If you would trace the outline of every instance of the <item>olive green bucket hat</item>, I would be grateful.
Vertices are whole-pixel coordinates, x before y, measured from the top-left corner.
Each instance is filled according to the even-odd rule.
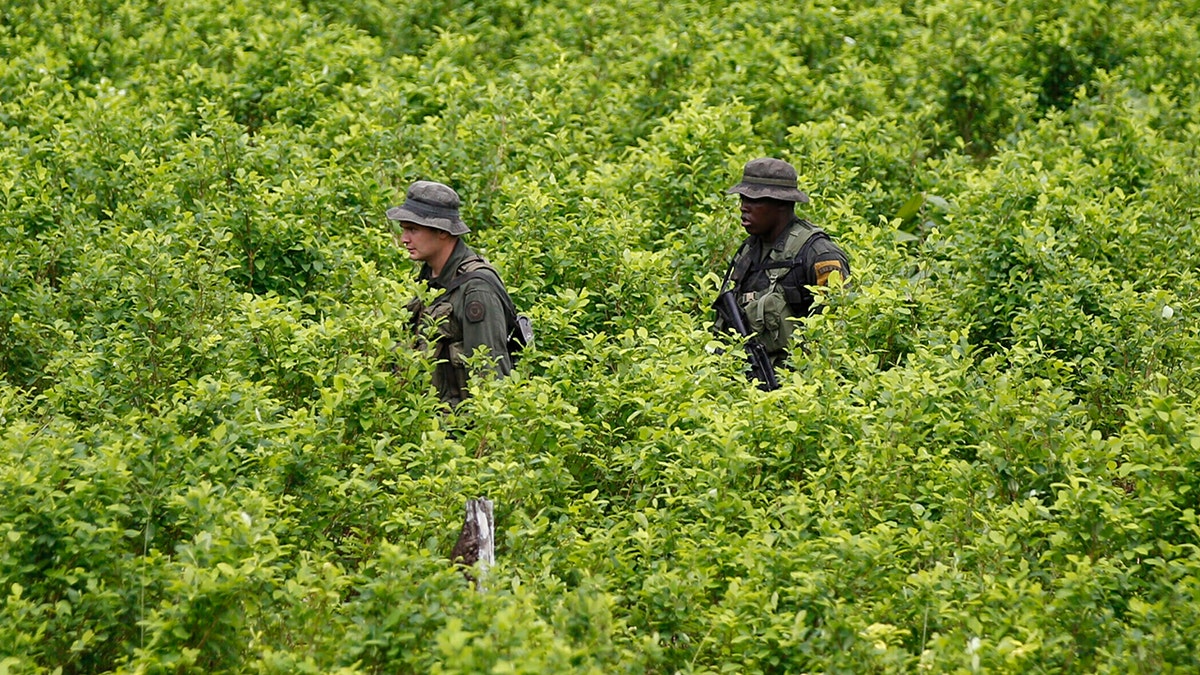
[[[790,164],[783,160],[772,158],[759,158],[749,161],[745,166],[741,182],[728,189],[726,194],[737,194],[753,199],[769,198],[784,201],[806,203],[810,200],[808,195],[797,188],[797,172]]]
[[[451,188],[441,183],[429,181],[417,181],[408,188],[405,202],[399,206],[388,209],[386,213],[387,218],[395,221],[408,222],[443,231],[455,236],[463,235],[470,231],[460,217],[459,212],[460,200],[458,194]]]

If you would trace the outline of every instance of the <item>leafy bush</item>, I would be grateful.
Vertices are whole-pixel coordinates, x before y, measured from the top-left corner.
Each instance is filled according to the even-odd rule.
[[[1192,3],[938,0],[888,3],[621,2],[262,2],[54,1],[0,4],[0,590],[0,671],[13,673],[768,672],[958,671],[1151,672],[1196,670],[1200,644],[1198,313],[1197,31]],[[799,209],[848,249],[854,274],[846,285],[821,290],[778,392],[748,386],[739,341],[711,333],[710,301],[741,236],[735,198],[724,194],[747,160],[764,154],[791,160],[813,200]],[[407,300],[423,293],[383,214],[415,178],[445,180],[462,193],[470,243],[496,263],[538,339],[508,379],[475,382],[471,399],[451,412],[434,397],[428,356],[413,349]],[[495,500],[497,563],[475,587],[448,559],[468,497]]]

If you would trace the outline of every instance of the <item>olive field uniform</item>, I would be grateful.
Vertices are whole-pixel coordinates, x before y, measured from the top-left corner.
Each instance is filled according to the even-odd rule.
[[[844,280],[850,277],[849,257],[822,230],[806,220],[793,215],[773,243],[756,234],[748,237],[735,254],[720,292],[731,291],[746,328],[765,351],[773,366],[778,367],[787,359],[792,336],[799,319],[812,314],[814,298],[807,286],[826,285],[835,272]],[[790,163],[774,158],[757,158],[746,163],[741,182],[728,189],[726,193],[740,195],[743,200],[772,200],[794,204],[809,202],[809,196],[799,189],[797,173]],[[727,320],[719,311],[714,327],[718,330],[730,330]]]
[[[418,298],[411,301],[409,307],[420,344],[424,326],[437,325],[437,338],[432,350],[436,363],[432,381],[439,398],[455,407],[467,397],[468,367],[466,361],[482,348],[487,348],[493,371],[497,376],[505,376],[512,370],[513,359],[509,349],[511,328],[517,324],[519,318],[508,294],[495,269],[458,238],[470,231],[459,215],[460,198],[450,186],[430,181],[417,181],[408,188],[405,202],[387,211],[387,219],[443,231],[455,238],[454,246],[436,278],[428,263],[423,263],[417,279],[442,292],[427,308]],[[514,347],[524,347],[524,340]]]
[[[438,337],[433,356],[437,361],[432,382],[440,398],[455,406],[466,397],[468,373],[465,358],[473,355],[478,348],[486,346],[494,363],[494,372],[499,376],[506,376],[512,369],[512,361],[507,349],[509,329],[505,306],[507,297],[501,295],[502,283],[492,266],[460,240],[444,267],[442,276],[433,278],[428,265],[422,267],[417,279],[429,282],[431,288],[441,290],[455,286],[432,303],[430,307],[414,306],[414,319],[423,322],[438,322]],[[479,271],[479,276],[457,285],[453,283],[457,277]],[[492,280],[485,279],[481,275],[490,275]]]
[[[769,246],[759,238],[752,236],[745,240],[733,260],[730,279],[737,304],[744,313],[749,329],[754,332],[777,367],[788,355],[787,349],[798,319],[812,314],[813,296],[806,286],[826,284],[831,274],[837,272],[844,278],[849,278],[850,270],[846,255],[822,230],[806,220],[795,217],[773,245]],[[715,327],[721,331],[727,328],[719,316]]]

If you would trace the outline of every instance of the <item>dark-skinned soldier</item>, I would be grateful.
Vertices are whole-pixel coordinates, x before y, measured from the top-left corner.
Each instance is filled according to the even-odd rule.
[[[749,235],[735,254],[722,290],[732,289],[737,307],[743,312],[743,321],[768,354],[774,366],[778,367],[786,360],[797,320],[813,313],[813,296],[807,287],[828,284],[835,274],[846,280],[851,273],[847,256],[822,230],[795,213],[795,204],[809,202],[808,195],[798,189],[796,171],[788,162],[774,158],[757,158],[745,164],[742,180],[726,191],[740,196],[741,224]],[[725,319],[718,314],[716,326],[718,330],[728,329]]]

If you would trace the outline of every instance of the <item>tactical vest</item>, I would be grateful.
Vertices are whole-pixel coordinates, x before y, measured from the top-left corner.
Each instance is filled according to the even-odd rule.
[[[767,257],[761,260],[749,260],[749,254],[744,248],[734,257],[731,272],[738,304],[745,314],[749,330],[757,334],[757,339],[774,358],[783,359],[796,323],[795,319],[806,315],[812,297],[804,288],[803,271],[800,267],[805,246],[821,237],[827,237],[823,231],[807,221],[800,220],[790,230],[781,252],[777,257],[770,256],[774,249],[768,249]]]

